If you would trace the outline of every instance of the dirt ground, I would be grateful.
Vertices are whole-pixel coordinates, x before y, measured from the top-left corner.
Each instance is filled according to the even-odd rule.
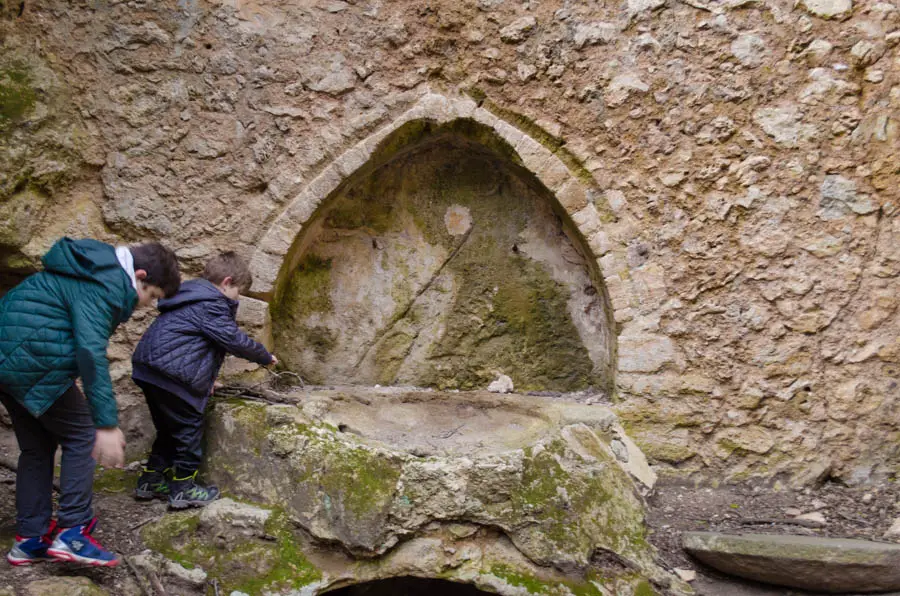
[[[687,531],[717,531],[739,533],[791,534],[837,538],[850,538],[880,541],[896,517],[900,517],[900,490],[893,484],[875,487],[853,488],[831,483],[826,483],[817,489],[775,491],[749,486],[728,486],[715,489],[674,486],[659,486],[650,499],[648,521],[651,527],[651,540],[669,567],[696,570],[699,577],[692,584],[700,596],[800,596],[804,592],[732,580],[694,560],[681,549],[681,533]],[[817,528],[796,525],[795,515],[819,512],[826,518],[824,526]]]
[[[900,495],[896,486],[853,488],[827,483],[816,490],[774,492],[757,487],[731,486],[713,489],[681,486],[659,486],[649,500],[649,520],[652,541],[659,550],[661,558],[668,567],[696,570],[697,578],[692,584],[700,596],[800,596],[802,592],[763,586],[730,579],[693,561],[680,547],[680,532],[695,530],[794,534],[879,540],[900,512]],[[132,500],[130,492],[138,471],[105,471],[98,476],[95,510],[101,521],[95,536],[107,547],[125,555],[139,554],[145,548],[138,532],[141,525],[165,514],[165,505],[161,503],[139,503]],[[61,564],[49,564],[26,568],[14,568],[0,562],[0,590],[7,588],[20,595],[24,586],[33,581],[56,575],[78,575],[87,577],[114,595],[142,594],[127,565],[112,569],[79,568]],[[0,466],[0,543],[5,551],[14,534],[14,474]],[[820,512],[826,519],[824,527],[816,528],[795,525],[787,521],[799,513]]]

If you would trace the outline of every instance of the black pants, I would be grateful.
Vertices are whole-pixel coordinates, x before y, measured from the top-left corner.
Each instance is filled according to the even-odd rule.
[[[52,516],[52,497],[55,454],[58,446],[62,448],[58,521],[59,527],[68,528],[88,523],[93,517],[92,492],[95,461],[92,456],[96,433],[87,399],[74,384],[41,417],[35,418],[16,400],[0,391],[0,399],[10,414],[20,450],[16,483],[17,533],[25,538],[39,536],[47,533]]]
[[[181,398],[152,384],[137,382],[144,393],[156,431],[156,437],[148,461],[147,468],[161,471],[167,468],[174,468],[178,476],[184,476],[192,473],[199,468],[202,459],[203,411]]]

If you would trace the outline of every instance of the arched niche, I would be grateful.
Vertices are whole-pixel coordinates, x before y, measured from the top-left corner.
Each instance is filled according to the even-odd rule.
[[[284,252],[270,294],[273,346],[285,364],[317,384],[401,384],[466,390],[484,387],[501,373],[513,378],[517,390],[556,391],[611,388],[615,348],[612,313],[594,254],[558,197],[578,183],[556,170],[550,172],[556,192],[548,188],[546,160],[541,177],[517,148],[490,127],[468,116],[441,122],[426,118],[409,120],[379,140],[366,161],[341,178],[324,198],[306,188],[303,201],[295,200],[290,208],[303,223]],[[261,246],[272,253],[292,233],[290,218],[284,216]]]

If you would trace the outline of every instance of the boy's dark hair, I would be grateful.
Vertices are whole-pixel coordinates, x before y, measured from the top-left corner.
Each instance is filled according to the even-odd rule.
[[[143,269],[148,274],[143,281],[148,284],[156,286],[162,289],[166,297],[170,297],[176,294],[181,284],[181,277],[176,256],[172,250],[159,243],[153,242],[128,247],[133,257],[135,270]]]
[[[228,251],[219,254],[208,261],[205,266],[202,276],[202,278],[216,285],[221,284],[227,276],[232,278],[232,283],[240,289],[242,294],[250,290],[252,283],[252,275],[249,267],[245,260],[243,259],[233,251]]]

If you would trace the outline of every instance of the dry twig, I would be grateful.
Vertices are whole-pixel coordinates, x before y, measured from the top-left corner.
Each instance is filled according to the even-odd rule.
[[[793,525],[814,529],[821,529],[823,524],[810,520],[786,518],[748,518],[739,520],[741,525],[763,525],[770,524]]]
[[[129,528],[129,531],[134,531],[140,528],[149,523],[160,519],[159,516],[153,516],[135,524]]]

